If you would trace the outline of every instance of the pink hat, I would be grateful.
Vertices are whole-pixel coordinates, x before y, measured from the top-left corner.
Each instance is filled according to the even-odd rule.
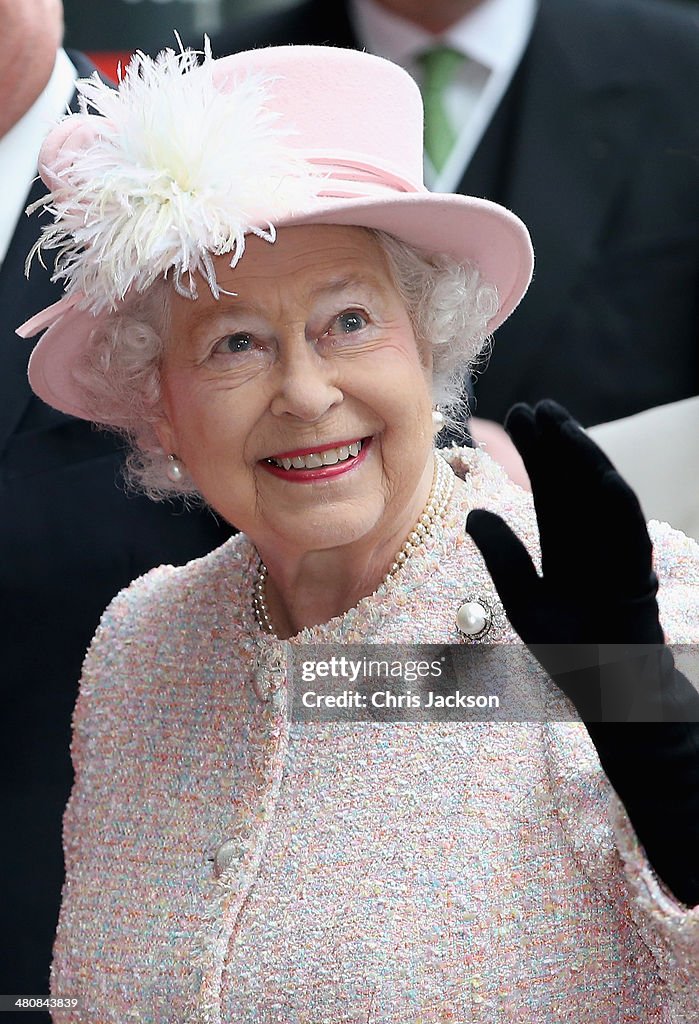
[[[72,371],[95,326],[130,294],[143,291],[166,274],[178,292],[195,299],[198,272],[219,295],[211,256],[230,253],[232,266],[243,256],[246,234],[254,233],[273,243],[276,227],[315,224],[352,225],[383,230],[419,248],[476,264],[486,282],[496,285],[501,305],[488,324],[492,332],[517,306],[531,280],[533,257],[528,230],[516,216],[492,202],[467,196],[430,193],[423,184],[423,113],[420,92],[408,74],[391,62],[365,53],[331,47],[285,46],[245,52],[213,61],[208,49],[201,64],[194,53],[166,51],[155,60],[140,54],[131,62],[117,92],[92,79],[78,82],[84,112],[66,117],[45,139],[38,169],[51,194],[41,203],[54,215],[35,249],[57,249],[54,279],[66,281],[66,296],[17,329],[25,339],[46,328],[29,361],[29,380],[34,391],[48,404],[77,417],[90,418]]]

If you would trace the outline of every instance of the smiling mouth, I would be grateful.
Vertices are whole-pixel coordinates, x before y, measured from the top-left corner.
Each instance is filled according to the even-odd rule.
[[[292,470],[304,470],[315,469],[327,466],[331,466],[352,460],[359,455],[367,439],[360,439],[340,446],[325,448],[302,454],[271,457],[263,461],[269,465],[277,467],[287,471]]]

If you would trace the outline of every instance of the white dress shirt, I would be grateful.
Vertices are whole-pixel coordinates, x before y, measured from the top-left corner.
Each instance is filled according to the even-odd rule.
[[[0,172],[2,180],[2,200],[0,204],[0,267],[3,262],[18,222],[26,207],[27,197],[36,174],[38,156],[44,138],[66,110],[72,98],[77,72],[64,50],[59,49],[52,74],[45,88],[28,111],[0,140]]]
[[[415,58],[427,49],[442,44],[450,46],[468,58],[457,72],[444,97],[446,110],[458,134],[454,147],[441,172],[437,174],[426,157],[425,164],[425,184],[438,192],[452,192],[457,189],[464,172],[513,77],[530,37],[536,13],[537,0],[484,0],[438,37],[381,7],[375,0],[350,0],[350,17],[357,36],[369,51],[401,65],[421,84],[421,70]]]

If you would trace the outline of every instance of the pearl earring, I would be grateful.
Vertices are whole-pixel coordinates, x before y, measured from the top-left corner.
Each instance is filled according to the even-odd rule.
[[[445,418],[442,412],[440,411],[439,406],[436,406],[432,411],[432,416],[433,430],[435,434],[440,432],[443,428],[445,424]]]
[[[169,480],[177,485],[182,482],[184,475],[184,469],[182,464],[178,458],[173,454],[169,454],[167,457],[168,463],[166,472]]]

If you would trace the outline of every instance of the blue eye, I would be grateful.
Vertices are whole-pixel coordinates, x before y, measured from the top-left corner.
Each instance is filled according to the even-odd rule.
[[[340,331],[345,334],[355,333],[367,326],[367,321],[363,314],[355,310],[344,312],[337,317],[335,322],[339,327]]]
[[[253,339],[249,334],[243,333],[236,333],[223,338],[216,347],[216,351],[226,354],[249,352],[253,344]]]

